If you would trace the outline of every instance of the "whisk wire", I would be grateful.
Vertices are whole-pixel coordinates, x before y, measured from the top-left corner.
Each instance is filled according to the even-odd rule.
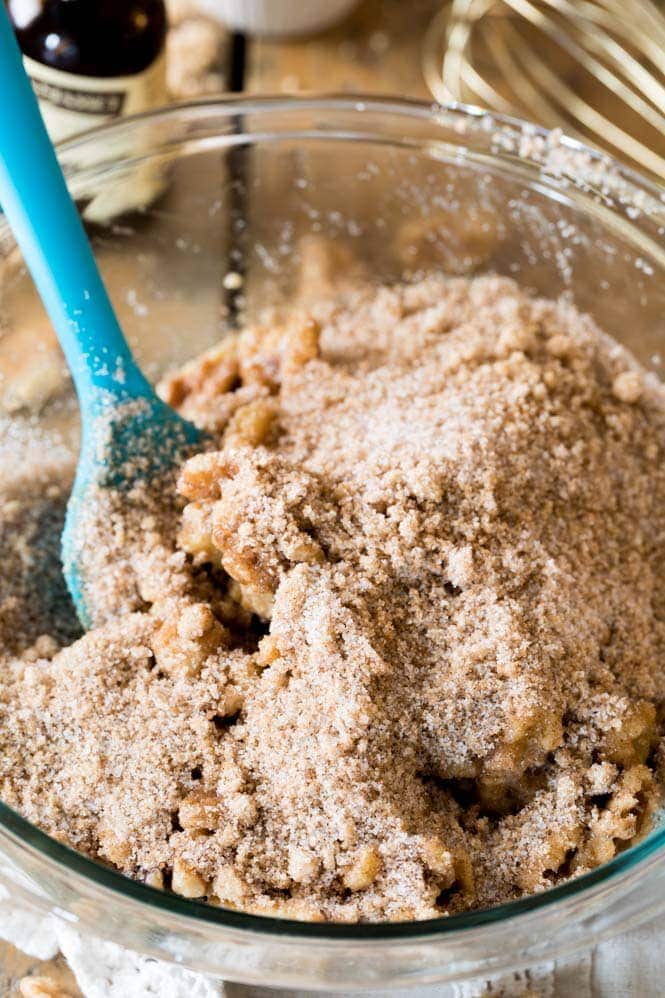
[[[607,146],[665,180],[665,158],[653,147],[645,130],[654,130],[655,145],[665,134],[665,19],[650,0],[456,0],[433,21],[425,44],[424,73],[436,99],[474,100],[503,113],[518,113],[550,126],[560,125],[586,139]],[[617,116],[605,113],[609,99],[615,102]],[[568,72],[555,72],[562,58],[566,60]],[[597,88],[588,93],[587,80]]]
[[[586,36],[586,48],[578,44],[570,33],[561,30],[560,26],[550,17],[528,0],[504,0],[505,4],[520,14],[547,35],[617,96],[624,100],[632,109],[643,116],[656,128],[665,129],[665,117],[659,113],[637,93],[625,84],[623,80],[592,55],[594,50],[607,57],[610,53],[610,38],[596,27],[596,31],[589,31],[581,19],[576,28]],[[579,10],[564,0],[545,0],[544,7],[551,6],[563,11],[573,20],[579,19]],[[617,44],[619,54],[615,61],[624,72],[631,57],[625,47]],[[658,88],[656,81],[652,81],[656,89],[662,90],[661,100],[665,103],[665,88]],[[556,86],[558,81],[554,80],[551,85]]]
[[[606,143],[612,145],[621,154],[628,154],[633,159],[639,161],[651,171],[665,177],[665,160],[653,150],[622,129],[615,123],[585,101],[552,71],[533,51],[522,48],[520,52],[525,69],[536,79],[543,89],[552,90],[557,89],[561,96],[561,102],[568,113],[575,118],[591,133],[602,135]]]

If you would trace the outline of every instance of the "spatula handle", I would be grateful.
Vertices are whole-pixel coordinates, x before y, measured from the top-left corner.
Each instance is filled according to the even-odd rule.
[[[0,1],[0,93],[2,97],[0,116],[0,203],[53,324],[73,377],[83,412],[92,407],[102,394],[122,398],[152,395],[152,390],[131,355],[100,275],[88,240],[44,125],[4,4]]]

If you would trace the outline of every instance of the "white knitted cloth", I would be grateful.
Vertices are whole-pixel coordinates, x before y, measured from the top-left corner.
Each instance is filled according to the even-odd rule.
[[[86,936],[61,919],[50,916],[41,919],[7,901],[0,903],[0,937],[37,959],[47,960],[62,952],[85,998],[310,998],[314,998],[315,992],[276,990],[230,984],[125,950],[117,945]],[[490,981],[481,979],[458,984],[389,992],[391,998],[547,998],[661,998],[665,993],[665,927],[649,924],[630,934],[605,943],[582,955],[514,974],[499,975]],[[361,993],[336,993],[336,998],[364,998]]]

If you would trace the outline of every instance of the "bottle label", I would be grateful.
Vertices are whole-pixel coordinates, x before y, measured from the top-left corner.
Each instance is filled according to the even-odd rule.
[[[165,57],[163,53],[150,67],[141,73],[129,76],[104,78],[83,76],[58,70],[24,56],[24,65],[33,85],[48,132],[55,143],[119,116],[137,113],[166,102]]]

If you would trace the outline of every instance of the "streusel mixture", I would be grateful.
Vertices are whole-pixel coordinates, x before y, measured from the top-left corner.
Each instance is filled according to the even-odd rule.
[[[247,911],[318,920],[421,919],[492,904],[538,891],[608,860],[647,827],[658,799],[665,675],[665,408],[662,391],[627,354],[569,305],[531,298],[508,279],[484,277],[355,290],[281,324],[246,330],[166,380],[161,393],[185,415],[211,431],[213,443],[149,496],[106,494],[87,528],[99,555],[97,627],[66,648],[67,634],[48,637],[18,627],[36,593],[23,585],[0,605],[7,652],[0,683],[0,797],[63,842],[152,885]]]

